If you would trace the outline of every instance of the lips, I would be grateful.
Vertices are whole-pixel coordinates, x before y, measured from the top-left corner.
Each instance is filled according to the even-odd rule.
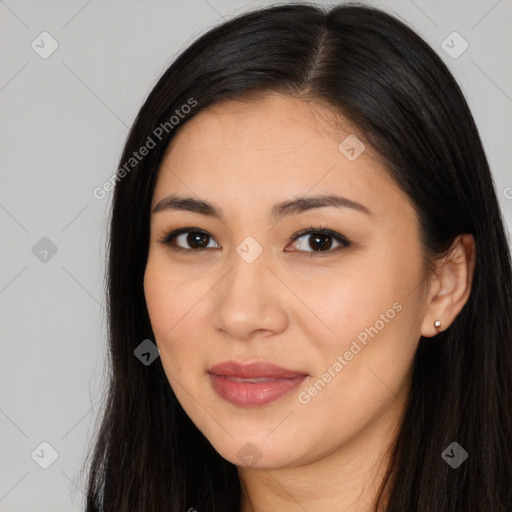
[[[229,377],[233,377],[241,379],[256,379],[260,378],[277,379],[294,378],[309,375],[305,372],[301,372],[288,370],[268,362],[257,362],[244,365],[233,361],[226,361],[213,366],[209,369],[209,373],[221,376]]]
[[[265,405],[289,393],[298,386],[307,378],[308,374],[304,372],[289,370],[267,362],[257,362],[244,365],[233,361],[226,361],[213,366],[208,371],[213,389],[225,400],[236,405],[249,407]]]

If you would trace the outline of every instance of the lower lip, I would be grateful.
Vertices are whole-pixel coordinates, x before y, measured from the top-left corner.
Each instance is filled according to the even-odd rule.
[[[299,376],[295,378],[280,378],[257,382],[243,382],[230,380],[224,376],[220,376],[213,374],[209,374],[213,388],[219,395],[227,401],[236,405],[243,406],[258,406],[267,404],[276,400],[296,389],[305,380],[307,376]]]

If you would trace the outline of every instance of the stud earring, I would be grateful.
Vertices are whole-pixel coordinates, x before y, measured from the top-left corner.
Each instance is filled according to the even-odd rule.
[[[436,320],[434,323],[435,330],[438,332],[442,331],[441,330],[441,324],[440,320]]]

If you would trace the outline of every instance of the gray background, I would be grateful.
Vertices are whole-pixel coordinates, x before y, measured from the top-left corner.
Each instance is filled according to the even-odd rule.
[[[95,427],[105,382],[106,338],[104,299],[105,242],[111,194],[99,201],[91,193],[115,172],[128,129],[147,94],[176,54],[201,34],[218,23],[248,9],[272,4],[266,1],[204,0],[170,1],[145,0],[87,1],[0,0],[0,225],[3,242],[0,257],[0,320],[1,332],[0,383],[0,511],[58,512],[83,510],[84,475],[79,474]],[[432,1],[391,0],[367,3],[395,13],[425,38],[445,60],[464,90],[482,136],[509,231],[512,224],[512,148],[512,0]],[[455,30],[469,43],[468,49],[455,59],[440,45]],[[56,51],[44,60],[31,46],[33,42],[48,51],[50,44],[46,31],[59,43]],[[58,252],[42,253],[48,243],[48,238]],[[460,41],[447,39],[454,51],[460,50]],[[59,455],[52,463],[52,448]]]

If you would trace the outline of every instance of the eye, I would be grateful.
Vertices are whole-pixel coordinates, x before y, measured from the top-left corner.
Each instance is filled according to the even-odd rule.
[[[327,229],[312,227],[301,231],[292,236],[291,241],[294,242],[299,239],[298,250],[304,252],[310,252],[312,257],[316,253],[323,253],[334,252],[349,246],[351,244],[346,237],[334,231]],[[301,237],[305,239],[309,236],[309,240],[300,241]],[[333,245],[333,243],[339,245]]]
[[[209,240],[213,241],[214,240],[207,232],[194,228],[182,228],[175,230],[164,236],[160,243],[170,246],[171,250],[188,252],[212,248],[209,245]],[[181,244],[188,244],[188,247],[174,244],[174,242]],[[221,248],[217,243],[217,247],[213,246],[213,248]]]
[[[308,241],[300,241],[297,246],[299,252],[303,252],[310,253],[310,256],[337,251],[350,245],[348,239],[339,233],[328,229],[311,227],[300,231],[291,237],[289,241],[294,242],[303,238],[310,237]],[[219,244],[210,245],[214,240],[208,232],[192,227],[187,227],[174,230],[164,236],[159,242],[170,247],[173,251],[192,252],[198,252],[210,248],[221,248]],[[285,249],[286,252],[292,252],[288,249]]]

